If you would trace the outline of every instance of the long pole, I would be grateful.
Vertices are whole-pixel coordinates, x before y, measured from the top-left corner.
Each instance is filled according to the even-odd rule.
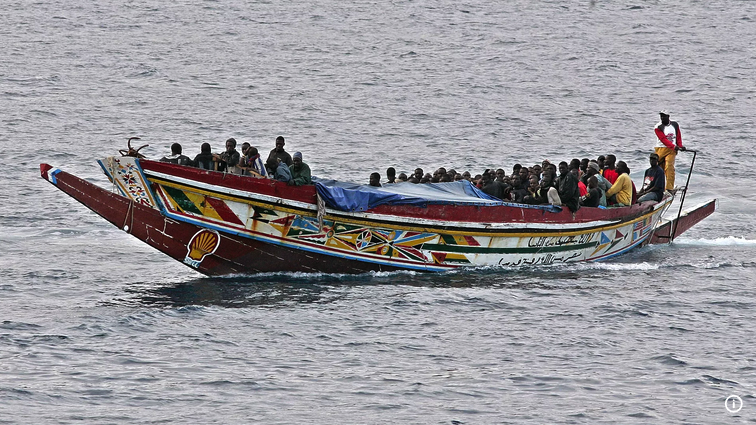
[[[690,168],[686,183],[681,196],[681,200],[677,218],[674,224],[672,233],[670,236],[669,241],[670,245],[676,235],[676,232],[679,221],[683,207],[685,196],[687,192],[695,161],[696,157],[698,151],[688,149],[687,152],[693,152],[693,157]]]

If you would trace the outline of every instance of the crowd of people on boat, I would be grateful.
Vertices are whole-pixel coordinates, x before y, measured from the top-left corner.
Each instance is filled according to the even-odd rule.
[[[226,139],[225,150],[221,153],[212,153],[210,143],[201,144],[201,151],[193,160],[182,153],[183,147],[178,143],[172,143],[171,148],[171,155],[163,157],[160,161],[195,167],[203,169],[264,178],[272,178],[296,186],[312,184],[311,170],[307,164],[303,162],[302,152],[296,152],[292,155],[285,151],[285,138],[279,135],[275,141],[275,145],[264,163],[257,148],[245,142],[240,145],[241,153],[236,149],[237,141],[233,138]]]
[[[665,172],[658,166],[658,154],[652,153],[649,158],[650,168],[645,172],[643,188],[638,192],[629,175],[631,171],[624,161],[617,161],[615,155],[602,155],[593,160],[586,158],[560,162],[556,164],[546,160],[532,166],[514,165],[511,174],[506,172],[503,168],[487,169],[481,173],[473,176],[469,171],[460,172],[442,167],[432,173],[425,173],[422,168],[416,168],[412,174],[401,173],[397,174],[393,166],[386,170],[387,181],[382,185],[389,185],[405,182],[413,184],[440,183],[467,180],[488,195],[505,201],[528,204],[565,206],[574,212],[582,206],[591,207],[628,206],[636,202],[653,201],[661,201],[665,190]],[[370,174],[369,185],[374,186],[381,186],[379,172]]]
[[[414,184],[439,183],[467,180],[487,195],[505,201],[528,204],[565,206],[574,213],[581,207],[597,207],[628,206],[634,203],[649,201],[661,202],[666,190],[674,189],[674,158],[679,150],[684,150],[679,125],[669,119],[669,111],[660,111],[660,121],[655,128],[658,143],[649,157],[649,167],[645,172],[642,188],[638,192],[630,177],[630,170],[625,161],[617,161],[616,156],[611,154],[598,156],[595,160],[584,158],[556,164],[546,160],[532,166],[514,165],[510,175],[503,169],[487,169],[474,177],[468,170],[460,173],[453,169],[439,168],[432,173],[425,173],[422,168],[416,168],[412,174],[398,173],[392,166],[386,170],[387,184],[409,183]],[[172,154],[161,159],[166,162],[241,175],[270,178],[296,186],[312,184],[311,170],[303,160],[302,152],[296,152],[292,155],[285,151],[285,138],[278,135],[274,146],[264,163],[257,148],[245,142],[241,146],[241,153],[236,150],[237,142],[233,137],[225,141],[226,150],[219,154],[212,153],[210,143],[202,143],[201,152],[192,159],[182,154],[182,146],[175,142],[171,147]],[[369,186],[381,187],[381,175],[374,171],[369,178]]]

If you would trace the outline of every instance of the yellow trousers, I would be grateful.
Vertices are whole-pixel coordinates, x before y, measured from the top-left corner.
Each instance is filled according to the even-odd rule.
[[[676,151],[673,149],[665,147],[656,147],[655,151],[659,158],[659,166],[664,169],[666,184],[665,189],[670,190],[674,188],[675,174],[675,168],[674,164],[676,155]]]

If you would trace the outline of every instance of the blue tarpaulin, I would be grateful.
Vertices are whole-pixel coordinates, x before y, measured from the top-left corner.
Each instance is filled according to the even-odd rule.
[[[558,212],[561,208],[548,205],[528,205],[508,203],[486,194],[466,180],[442,183],[416,184],[405,182],[393,184],[387,184],[382,187],[376,187],[332,180],[313,178],[318,193],[325,202],[327,207],[350,212],[362,212],[380,205],[410,205],[422,207],[435,204],[472,205],[507,205],[528,208],[544,209],[549,211]]]

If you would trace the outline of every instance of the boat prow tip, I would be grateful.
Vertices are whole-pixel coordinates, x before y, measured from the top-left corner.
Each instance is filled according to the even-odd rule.
[[[40,165],[40,169],[41,177],[45,179],[48,179],[48,173],[51,169],[55,168],[50,165],[45,163],[41,163]]]

